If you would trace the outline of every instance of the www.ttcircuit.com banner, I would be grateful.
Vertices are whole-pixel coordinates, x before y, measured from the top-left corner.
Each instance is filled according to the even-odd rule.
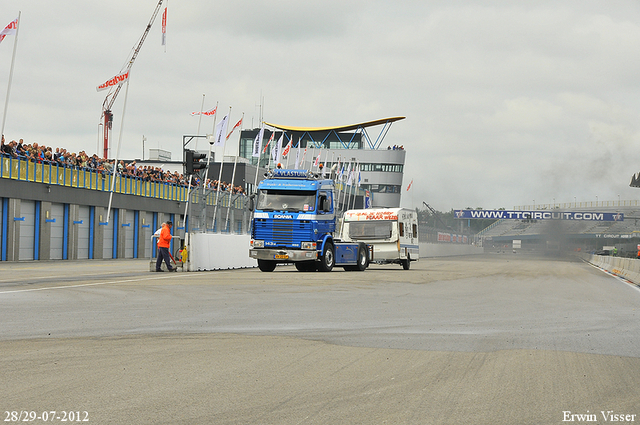
[[[522,220],[526,219],[543,220],[566,220],[589,221],[624,221],[624,214],[620,213],[591,212],[561,211],[518,211],[496,210],[454,210],[454,216],[458,219],[511,219]]]

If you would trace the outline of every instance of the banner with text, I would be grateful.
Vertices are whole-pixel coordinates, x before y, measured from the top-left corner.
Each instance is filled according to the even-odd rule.
[[[524,220],[528,219],[535,220],[565,220],[588,221],[624,221],[624,214],[620,213],[602,212],[564,211],[519,211],[497,210],[454,210],[454,217],[458,219],[505,219]]]

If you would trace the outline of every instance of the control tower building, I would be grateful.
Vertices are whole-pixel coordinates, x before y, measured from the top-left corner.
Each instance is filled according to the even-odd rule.
[[[261,152],[260,158],[253,156],[253,146],[260,129],[242,130],[238,155],[254,166],[259,165],[259,169],[275,168],[277,164],[273,160],[270,152],[282,135],[283,139],[283,148],[291,142],[289,155],[280,161],[284,168],[294,168],[297,156],[299,168],[313,168],[316,158],[320,156],[319,162],[325,167],[331,167],[339,163],[346,168],[350,163],[353,168],[357,163],[360,169],[360,188],[370,192],[373,207],[400,207],[400,202],[406,151],[402,146],[384,143],[385,138],[392,124],[406,117],[392,117],[349,125],[332,127],[295,127],[264,122],[265,128],[263,139],[263,151],[271,138],[271,141],[265,152]],[[381,128],[375,137],[371,137],[373,127]],[[248,194],[253,192],[252,183],[246,182]]]

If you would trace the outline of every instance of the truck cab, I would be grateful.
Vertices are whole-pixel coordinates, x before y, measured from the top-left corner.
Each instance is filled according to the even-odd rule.
[[[333,238],[336,227],[335,193],[333,180],[321,178],[316,174],[303,170],[293,170],[277,169],[272,171],[258,184],[258,196],[252,222],[252,237],[249,257],[257,259],[260,270],[267,272],[273,271],[278,263],[294,263],[298,271],[330,271],[334,265],[343,265],[348,271],[353,267],[364,270],[368,264],[368,253],[365,245],[356,243],[345,244]]]

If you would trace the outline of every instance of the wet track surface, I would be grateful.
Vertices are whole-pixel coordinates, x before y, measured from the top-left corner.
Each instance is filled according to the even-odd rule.
[[[178,423],[378,423],[515,423],[544,418],[540,423],[562,423],[562,412],[614,408],[640,414],[636,401],[640,371],[640,290],[579,261],[489,255],[422,260],[404,272],[400,266],[373,266],[365,272],[299,273],[292,267],[278,267],[274,273],[262,273],[255,269],[193,273],[149,273],[147,260],[135,260],[21,263],[0,265],[0,348],[3,355],[3,382],[13,382],[16,393],[5,387],[0,396],[16,407],[27,400],[37,410],[61,402],[47,388],[63,373],[66,391],[83,388],[96,423],[133,423],[125,419],[131,406],[113,401],[113,393],[124,398],[135,382],[149,382],[158,394],[150,398],[135,396],[133,406],[163,406]],[[168,406],[169,381],[201,404],[192,413],[180,412],[180,401]],[[131,376],[121,376],[124,387],[113,388],[111,396],[100,389],[120,365],[138,370]],[[215,396],[223,387],[239,396],[263,389],[242,408],[226,395]],[[528,393],[522,385],[545,392],[543,386],[558,387],[529,400],[529,407],[515,404]],[[478,410],[456,407],[460,396],[474,399]],[[372,407],[364,395],[370,392],[373,400],[387,389],[390,394]],[[158,416],[148,412],[135,423],[157,423]],[[100,384],[94,387],[80,371],[91,370]],[[308,394],[310,386],[319,386],[326,399]],[[164,372],[174,369],[172,382]],[[43,376],[40,387],[34,369]],[[506,389],[516,396],[509,402]],[[437,407],[428,400],[442,399]],[[395,399],[402,407],[388,405]],[[198,381],[192,389],[187,380]],[[198,387],[204,394],[191,394]],[[596,393],[588,385],[599,385]]]

